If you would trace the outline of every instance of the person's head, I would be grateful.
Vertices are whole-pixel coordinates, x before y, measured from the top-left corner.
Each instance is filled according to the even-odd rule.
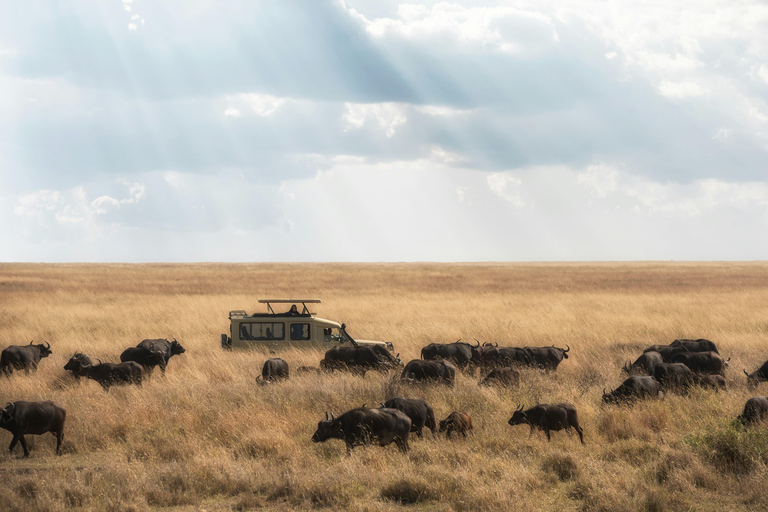
[[[298,310],[296,305],[295,304],[291,306],[290,311],[292,313],[298,313]]]

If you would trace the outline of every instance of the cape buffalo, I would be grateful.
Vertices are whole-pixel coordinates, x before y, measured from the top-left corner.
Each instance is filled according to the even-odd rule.
[[[755,397],[748,399],[745,405],[743,413],[736,418],[744,424],[760,422],[768,417],[768,397]]]
[[[85,366],[89,366],[93,364],[92,361],[88,355],[79,352],[75,352],[75,353],[64,367],[64,370],[71,371],[74,377],[79,380],[80,378],[79,371],[81,367]]]
[[[524,347],[523,349],[527,356],[527,360],[529,365],[538,367],[547,371],[555,371],[564,358],[568,358],[568,353],[571,349],[567,344],[565,349],[552,346],[548,347]]]
[[[360,374],[364,376],[367,371],[377,371],[384,372],[397,367],[397,359],[391,360],[383,354],[379,354],[377,350],[372,346],[362,345],[356,346],[336,346],[326,351],[324,358],[320,362],[320,368],[326,370],[332,371],[337,370],[348,370]],[[390,358],[392,354],[387,354]]]
[[[683,363],[695,373],[710,374],[716,374],[723,375],[725,366],[727,366],[730,360],[724,360],[717,352],[691,352],[689,353],[681,353],[674,356],[671,362],[678,363]]]
[[[454,364],[457,368],[464,369],[473,361],[473,346],[467,343],[458,341],[453,343],[447,344],[432,343],[421,349],[421,358],[425,360],[447,360]]]
[[[63,430],[67,412],[57,403],[50,401],[37,402],[17,401],[8,404],[0,412],[0,427],[11,432],[13,437],[8,450],[12,452],[17,443],[20,442],[24,453],[23,457],[30,457],[24,434],[41,435],[47,432],[54,434],[57,439],[56,454],[61,455],[61,445],[64,434]]]
[[[568,403],[561,403],[557,404],[539,404],[529,409],[523,410],[522,404],[517,408],[508,422],[512,426],[523,424],[529,424],[531,436],[536,428],[545,432],[548,441],[551,441],[550,431],[558,431],[564,429],[568,430],[572,427],[576,430],[582,444],[585,444],[583,438],[583,431],[579,424],[578,419],[577,412],[574,406]]]
[[[644,350],[644,353],[653,351],[657,352],[661,355],[663,362],[673,362],[672,359],[675,356],[681,353],[685,353],[690,352],[683,346],[654,345],[652,345]]]
[[[458,411],[453,411],[446,419],[439,422],[439,432],[446,432],[446,437],[450,438],[451,433],[455,432],[464,436],[467,437],[468,432],[473,430],[473,426],[471,418],[467,413]]]
[[[120,359],[121,362],[127,362],[132,361],[141,365],[148,374],[151,374],[154,367],[159,366],[164,367],[166,360],[164,352],[160,350],[155,350],[153,344],[151,348],[143,347],[132,347],[127,349],[121,354]]]
[[[28,375],[30,369],[36,370],[41,358],[47,357],[51,354],[50,345],[47,341],[42,344],[33,345],[31,340],[30,345],[22,346],[12,345],[3,350],[0,354],[0,369],[7,377],[15,370],[24,369]]]
[[[607,394],[603,388],[602,400],[606,403],[611,403],[628,402],[635,399],[648,397],[661,399],[664,395],[661,390],[661,386],[657,380],[652,376],[631,376],[624,381],[619,387]]]
[[[694,373],[685,365],[681,363],[659,363],[653,367],[652,372],[653,376],[664,389],[681,389],[688,388],[693,382]]]
[[[453,364],[445,360],[429,361],[416,359],[409,362],[405,367],[401,375],[401,379],[416,382],[434,381],[443,383],[453,385],[455,377],[456,368]]]
[[[87,377],[97,382],[107,391],[112,385],[127,384],[136,384],[141,385],[143,374],[143,367],[137,363],[132,361],[117,363],[101,363],[100,359],[98,365],[87,365],[76,353],[65,366],[81,377]]]
[[[630,375],[635,374],[650,375],[653,366],[663,362],[662,355],[655,351],[649,351],[644,353],[635,360],[635,362],[630,365],[628,360],[622,369]]]
[[[503,368],[495,368],[490,371],[485,378],[480,381],[479,384],[484,386],[495,385],[511,387],[519,385],[520,376],[519,372],[510,367],[505,367]]]
[[[172,342],[165,339],[145,339],[136,346],[139,348],[145,348],[161,352],[163,355],[164,362],[159,366],[164,374],[169,360],[172,356],[181,354],[186,352],[185,348],[174,338]]]
[[[747,383],[750,388],[754,388],[761,382],[768,381],[768,361],[765,361],[761,367],[751,374],[747,373],[747,371],[743,370],[747,378]]]
[[[706,352],[710,351],[720,354],[716,346],[712,341],[705,339],[698,339],[694,340],[690,339],[679,339],[672,342],[669,346],[675,346],[684,347],[691,352]]]
[[[724,376],[718,375],[704,375],[694,374],[693,379],[693,384],[703,388],[710,388],[719,391],[720,389],[727,390],[727,382]]]
[[[287,380],[289,377],[289,368],[287,362],[280,358],[271,358],[264,362],[261,378],[263,383],[268,383],[283,380]]]
[[[382,404],[382,407],[386,408],[399,410],[408,416],[411,420],[411,432],[415,432],[419,438],[422,438],[422,431],[425,426],[430,429],[433,435],[436,433],[436,424],[434,412],[431,406],[424,399],[408,399],[400,397],[392,397]]]
[[[517,365],[526,366],[530,364],[530,358],[525,349],[516,347],[485,347],[481,356],[481,365],[486,368],[491,367],[504,367]]]
[[[348,456],[354,446],[369,444],[376,440],[382,447],[394,441],[402,452],[408,452],[408,439],[411,428],[411,419],[405,414],[397,409],[383,408],[373,409],[365,407],[359,407],[348,411],[337,417],[326,412],[326,419],[319,422],[317,429],[312,438],[312,442],[323,442],[332,438],[341,439],[345,442]]]

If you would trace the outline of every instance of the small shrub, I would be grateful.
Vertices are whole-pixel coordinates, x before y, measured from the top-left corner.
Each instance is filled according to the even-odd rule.
[[[553,474],[561,481],[573,480],[578,474],[578,469],[575,461],[570,455],[554,454],[545,458],[542,464],[542,468],[545,472]]]
[[[724,473],[743,474],[751,473],[759,466],[768,463],[768,431],[755,429],[744,429],[740,423],[735,421],[726,427],[711,429],[701,434],[686,437],[686,442],[696,450],[705,459],[714,464],[717,469]]]
[[[403,504],[412,504],[419,503],[436,499],[435,493],[428,487],[426,483],[420,480],[401,479],[386,486],[381,491],[381,497],[386,500],[393,501]]]

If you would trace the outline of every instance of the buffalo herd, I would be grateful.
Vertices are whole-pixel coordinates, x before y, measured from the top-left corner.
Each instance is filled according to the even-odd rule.
[[[481,369],[481,386],[515,387],[521,383],[521,368],[537,369],[546,373],[555,372],[570,351],[570,347],[500,347],[496,344],[466,343],[460,341],[445,344],[432,343],[421,349],[420,358],[405,363],[382,346],[359,345],[333,347],[326,352],[318,367],[300,366],[293,371],[298,375],[315,375],[323,372],[348,371],[363,377],[370,371],[385,373],[399,370],[401,384],[439,384],[453,386],[458,372],[472,374]],[[629,375],[617,388],[602,394],[604,404],[627,404],[640,399],[663,398],[666,393],[687,393],[693,386],[725,391],[727,384],[724,374],[731,358],[724,359],[713,342],[703,339],[691,340],[683,339],[664,345],[651,345],[631,364],[628,360],[622,369]],[[379,408],[355,407],[339,415],[326,412],[312,438],[313,443],[331,439],[344,440],[348,455],[355,446],[376,443],[383,446],[394,442],[401,451],[408,452],[410,432],[421,438],[425,427],[433,434],[444,433],[448,438],[453,433],[465,437],[473,431],[472,419],[466,412],[454,411],[437,423],[433,408],[422,398],[389,397]],[[122,352],[119,363],[94,363],[88,355],[77,351],[63,367],[77,379],[82,377],[94,380],[106,390],[115,385],[128,384],[140,385],[158,365],[164,374],[172,356],[186,352],[177,340],[148,339]],[[0,410],[0,428],[10,431],[13,436],[9,451],[21,442],[25,457],[30,456],[24,435],[39,435],[50,432],[57,437],[56,453],[60,455],[66,411],[60,405],[50,401],[38,402],[15,401]],[[540,429],[550,441],[552,431],[575,430],[584,445],[584,438],[575,407],[570,403],[536,404],[527,410],[520,404],[507,422],[511,426],[527,424],[532,432]],[[0,370],[7,378],[16,370],[35,371],[41,360],[52,353],[50,343],[34,344],[7,347],[0,355]],[[258,381],[264,385],[289,379],[289,364],[281,358],[273,357],[265,361]],[[753,397],[748,400],[738,418],[745,425],[768,419],[768,397]],[[750,390],[768,379],[768,360],[751,374],[744,370]]]

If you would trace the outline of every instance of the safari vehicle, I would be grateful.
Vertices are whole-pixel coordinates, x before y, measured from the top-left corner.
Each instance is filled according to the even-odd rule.
[[[346,325],[329,320],[317,317],[315,313],[309,311],[308,304],[321,304],[321,299],[258,299],[259,303],[266,304],[267,312],[248,314],[243,310],[233,310],[229,312],[230,326],[229,335],[221,334],[221,344],[224,349],[258,347],[270,349],[286,347],[329,348],[336,345],[380,345],[393,352],[393,345],[389,342],[353,339],[346,331]],[[289,304],[295,306],[301,303],[301,310],[294,306],[286,312],[275,312],[273,305],[282,305]]]

